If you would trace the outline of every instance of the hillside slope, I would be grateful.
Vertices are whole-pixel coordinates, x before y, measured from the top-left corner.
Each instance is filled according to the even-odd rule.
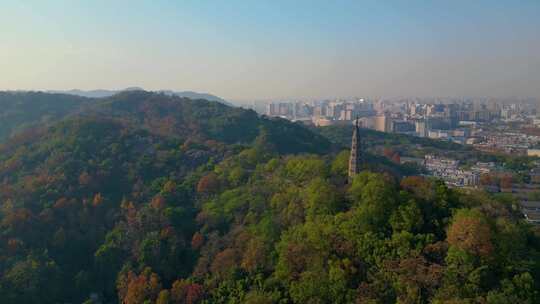
[[[516,202],[506,197],[494,198],[482,193],[465,193],[445,187],[444,183],[419,177],[400,178],[386,173],[373,173],[385,165],[373,156],[363,172],[347,183],[348,150],[335,154],[328,140],[302,126],[287,121],[262,118],[251,111],[228,107],[216,102],[188,99],[134,90],[96,101],[75,115],[71,115],[55,123],[21,133],[0,144],[0,303],[265,303],[537,303],[540,284],[540,237],[520,216]]]
[[[269,134],[269,138],[280,153],[298,153],[302,152],[319,153],[329,152],[330,142],[323,137],[310,131],[301,125],[292,123],[287,120],[260,118],[255,111],[230,107],[218,102],[202,100],[196,100],[141,91],[132,91],[130,92],[123,92],[99,102],[84,114],[105,117],[120,118],[157,134],[182,138],[212,139],[229,144],[238,143],[250,143],[257,137],[261,130]]]
[[[189,99],[139,91],[122,93],[109,98],[93,102],[91,106],[52,125],[47,125],[21,133],[0,145],[0,292],[3,296],[3,302],[36,302],[81,301],[95,290],[108,299],[115,299],[115,281],[122,265],[133,258],[131,250],[142,250],[144,239],[138,239],[158,227],[170,230],[172,239],[168,243],[171,257],[161,266],[171,279],[179,275],[188,276],[196,255],[189,245],[196,223],[195,186],[202,173],[223,160],[239,154],[249,163],[282,153],[324,153],[329,151],[330,145],[325,139],[296,124],[281,120],[269,120],[260,118],[253,112],[226,106],[216,102]],[[114,240],[116,246],[122,246],[112,261],[107,247],[116,230],[124,228],[126,216],[143,209],[147,219],[132,219],[142,224],[124,240]],[[28,267],[37,267],[38,272],[32,273]]]
[[[76,112],[92,101],[87,98],[62,94],[51,94],[39,92],[0,92],[0,141],[15,133],[24,129],[43,124],[51,123],[59,120],[67,115]]]

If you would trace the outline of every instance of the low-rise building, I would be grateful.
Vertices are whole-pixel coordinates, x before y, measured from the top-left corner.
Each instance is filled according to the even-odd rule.
[[[427,171],[433,176],[443,180],[450,186],[462,187],[467,186],[477,186],[480,181],[480,174],[473,171],[459,169],[459,162],[460,161],[446,158],[440,158],[433,155],[426,155],[424,161],[424,165]]]
[[[527,149],[527,156],[531,156],[540,157],[540,149]]]
[[[527,222],[538,225],[540,225],[540,201],[521,201],[520,206],[521,204],[521,210]]]
[[[471,167],[471,171],[476,172],[480,174],[487,174],[491,172],[496,170],[497,167],[496,166],[495,162],[478,162],[473,166]]]

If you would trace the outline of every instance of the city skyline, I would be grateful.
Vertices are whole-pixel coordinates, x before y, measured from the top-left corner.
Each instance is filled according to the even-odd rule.
[[[136,86],[151,90],[167,89],[206,92],[231,100],[306,98],[330,98],[336,96],[431,96],[540,97],[540,38],[538,34],[540,3],[536,1],[487,1],[440,3],[393,1],[382,3],[378,1],[336,1],[254,2],[232,1],[221,3],[193,1],[179,3],[135,1],[131,2],[81,1],[19,2],[11,1],[4,4],[0,13],[0,27],[7,29],[0,44],[0,90],[18,90],[119,89]]]

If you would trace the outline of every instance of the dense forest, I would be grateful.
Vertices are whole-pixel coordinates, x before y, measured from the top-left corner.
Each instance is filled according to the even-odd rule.
[[[10,136],[0,144],[0,303],[410,303],[536,303],[540,302],[540,234],[523,220],[515,201],[510,197],[494,197],[479,191],[464,192],[446,187],[442,182],[415,176],[414,172],[377,155],[367,154],[363,172],[347,182],[348,151],[324,134],[284,120],[261,117],[254,112],[210,102],[139,91],[123,93],[79,107],[63,106],[46,123],[14,133],[18,122],[40,120],[58,106],[40,106],[27,118],[22,111],[9,127],[0,123]],[[16,108],[23,109],[22,103],[41,102],[30,96],[20,97]],[[55,99],[54,95],[40,98]]]
[[[80,110],[91,103],[91,99],[75,96],[60,94],[49,94],[41,92],[0,92],[0,140],[4,139],[16,133],[26,129],[49,123],[53,123],[66,116]]]

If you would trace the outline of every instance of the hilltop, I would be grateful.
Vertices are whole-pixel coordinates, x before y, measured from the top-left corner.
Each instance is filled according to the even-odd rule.
[[[139,93],[151,94],[151,93],[134,89],[117,93],[109,97],[99,98],[95,98],[83,97],[75,95],[56,93],[34,92],[0,92],[0,141],[26,129],[47,125],[58,122],[62,119],[71,115],[85,113],[92,110],[94,106],[98,106],[111,100],[119,100],[114,95],[128,96]],[[191,99],[202,103],[209,102],[205,99],[195,99],[184,97],[183,100]],[[162,93],[162,94],[152,93],[158,95],[169,95],[171,98],[180,96]],[[189,95],[194,98],[198,95]]]
[[[70,90],[61,90],[47,91],[53,93],[73,95],[91,98],[101,98],[110,97],[117,94],[121,92],[130,91],[144,91],[144,89],[139,87],[131,87],[121,90],[107,90],[103,89],[89,90],[85,91],[85,90],[74,89]],[[215,101],[231,106],[233,105],[221,97],[206,93],[202,93],[191,91],[184,91],[162,90],[157,90],[156,93],[163,93],[168,95],[188,98],[193,99],[202,99],[211,101]]]

